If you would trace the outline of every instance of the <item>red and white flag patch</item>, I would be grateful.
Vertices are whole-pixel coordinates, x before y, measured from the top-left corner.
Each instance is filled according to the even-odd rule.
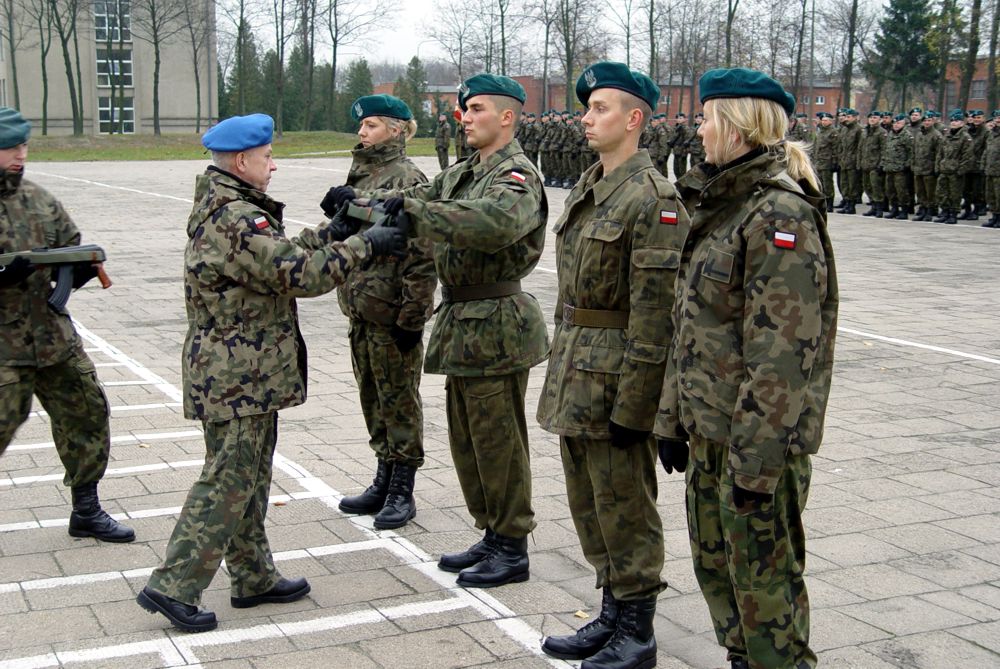
[[[520,183],[526,183],[526,176],[516,171],[512,171],[510,174],[511,178]]]
[[[254,223],[257,229],[260,230],[266,228],[269,224],[267,219],[265,216],[261,216],[255,219],[254,218]]]
[[[775,231],[773,241],[775,247],[786,249],[794,249],[796,245],[796,237],[795,233]]]
[[[670,225],[677,225],[678,222],[677,213],[676,211],[660,210],[660,223]]]

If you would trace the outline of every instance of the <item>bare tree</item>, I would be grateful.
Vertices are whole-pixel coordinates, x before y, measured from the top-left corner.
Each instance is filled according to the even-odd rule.
[[[733,26],[738,9],[740,0],[727,0],[727,9],[725,33],[725,65],[727,68],[732,66],[732,38]]]
[[[967,110],[971,84],[975,69],[980,43],[979,25],[982,12],[982,0],[972,0],[971,15],[969,23],[968,46],[964,59],[961,65],[961,77],[958,107]]]
[[[556,22],[558,18],[557,7],[558,0],[534,0],[534,3],[527,8],[533,20],[541,28],[543,37],[541,58],[542,74],[542,111],[546,110],[552,105],[549,99],[550,55]]]
[[[998,34],[1000,27],[1000,0],[996,0],[992,8],[992,12],[989,47],[988,66],[987,92],[988,102],[988,109],[995,110],[998,104],[997,77],[997,56]]]
[[[847,36],[847,53],[842,71],[841,84],[841,96],[844,101],[845,105],[850,106],[851,102],[852,78],[854,66],[854,52],[856,40],[856,33],[858,10],[858,0],[852,0],[848,23]]]
[[[341,48],[354,43],[363,38],[379,25],[394,7],[393,0],[375,0],[364,3],[353,0],[329,0],[324,12],[324,22],[332,51],[327,106],[327,127],[332,128],[334,124],[333,115],[337,81],[338,63],[338,55]],[[287,0],[271,0],[283,3]]]
[[[444,0],[436,5],[434,13],[435,20],[427,29],[429,36],[437,42],[442,48],[449,61],[455,66],[459,80],[464,80],[469,71],[469,53],[475,32],[475,18],[464,3],[459,0]]]
[[[24,36],[26,17],[22,15],[20,3],[16,0],[0,0],[0,11],[2,11],[2,26],[0,26],[0,37],[5,41],[11,66],[12,85],[14,98],[14,107],[20,110],[20,97],[17,66],[17,53]]]
[[[615,24],[616,28],[620,29],[625,49],[626,59],[626,65],[631,68],[634,15],[637,9],[636,0],[618,0],[618,2],[610,2],[607,6],[607,11],[611,19]],[[654,3],[649,2],[650,6]]]
[[[79,72],[79,50],[76,36],[80,7],[78,0],[48,0],[50,15],[58,37],[62,51],[68,89],[71,105],[71,110],[74,136],[79,136],[83,134],[82,100],[81,79]],[[76,68],[74,71],[74,52],[76,59]],[[73,52],[70,51],[73,44]]]
[[[163,46],[169,42],[185,28],[182,18],[185,14],[184,3],[180,0],[133,0],[132,28],[134,36],[148,43],[153,47],[154,57],[153,82],[153,112],[154,134],[158,137],[161,133],[160,120],[160,102],[159,93]]]
[[[574,105],[574,75],[577,66],[591,58],[599,48],[592,40],[599,35],[596,25],[599,14],[594,0],[556,0],[556,16],[555,29],[560,41],[559,57],[561,61],[566,81],[565,109],[572,109]]]
[[[318,0],[297,0],[298,24],[298,34],[305,61],[305,82],[302,130],[310,130],[312,126],[313,106],[313,88],[314,84],[317,17],[319,13]]]
[[[210,42],[210,37],[215,27],[214,11],[209,15],[209,9],[214,9],[213,4],[204,0],[182,0],[183,10],[182,20],[184,24],[184,33],[191,51],[191,64],[194,71],[195,132],[201,132],[201,64]],[[212,105],[209,101],[209,123],[212,123]],[[209,81],[209,98],[211,101],[211,81]]]
[[[36,29],[35,34],[38,40],[42,89],[41,113],[42,121],[41,134],[47,136],[48,124],[48,106],[49,80],[46,61],[52,44],[53,37],[52,33],[53,23],[51,9],[49,0],[24,0],[23,9]]]
[[[277,69],[276,73],[275,88],[276,105],[275,114],[275,129],[278,137],[283,137],[284,117],[285,68],[287,60],[287,48],[294,35],[294,20],[296,13],[291,0],[270,0],[268,19],[272,25]]]

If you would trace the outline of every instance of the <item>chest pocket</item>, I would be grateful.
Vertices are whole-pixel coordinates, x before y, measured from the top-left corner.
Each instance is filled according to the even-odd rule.
[[[636,304],[646,304],[657,307],[670,307],[673,303],[675,278],[680,262],[680,250],[668,248],[643,248],[633,250],[631,256],[634,273],[631,280],[634,287],[637,282],[642,286]]]
[[[609,278],[619,276],[623,253],[622,248],[622,237],[626,226],[623,222],[605,219],[589,221],[581,231],[582,240],[580,257],[581,267],[600,268],[592,274]]]

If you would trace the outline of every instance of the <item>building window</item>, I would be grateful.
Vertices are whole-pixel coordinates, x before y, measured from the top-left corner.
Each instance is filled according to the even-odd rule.
[[[945,86],[945,108],[951,108],[957,105],[957,86],[955,81],[946,81]]]
[[[114,86],[133,87],[132,66],[132,53],[130,49],[120,50],[110,50],[110,59],[108,49],[97,49],[97,81],[98,87],[111,87],[113,74]]]
[[[114,42],[131,42],[130,21],[130,0],[108,0],[94,2],[94,16],[95,40],[100,43],[110,40]]]
[[[99,132],[104,133],[119,132],[118,122],[121,122],[121,131],[127,134],[135,133],[133,97],[127,97],[121,98],[116,96],[117,105],[113,110],[110,96],[98,96],[99,109]]]
[[[973,80],[971,83],[970,99],[977,99],[981,100],[986,98],[986,80]]]

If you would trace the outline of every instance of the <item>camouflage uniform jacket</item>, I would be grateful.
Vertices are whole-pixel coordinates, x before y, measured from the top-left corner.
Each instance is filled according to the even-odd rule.
[[[856,121],[841,127],[838,138],[838,164],[843,169],[860,169],[859,161],[861,153],[862,135],[862,130]]]
[[[451,139],[451,127],[447,120],[443,121],[439,121],[436,131],[435,138],[435,148],[449,148]]]
[[[911,166],[913,145],[912,135],[903,128],[899,132],[891,131],[888,136],[883,154],[883,168],[888,172],[903,172]]]
[[[539,150],[539,129],[540,127],[537,121],[533,121],[525,125],[524,135],[525,139],[524,146],[524,150],[533,152]]]
[[[345,283],[338,288],[338,299],[342,312],[351,319],[383,325],[397,325],[404,330],[421,331],[432,314],[436,277],[434,272],[433,245],[426,240],[410,239],[407,245],[407,253],[402,259],[392,256],[377,259],[366,268],[350,272]],[[359,144],[352,150],[353,160],[346,183],[357,190],[399,189],[426,182],[426,177],[405,155],[405,143],[398,139],[365,148]]]
[[[886,132],[879,126],[866,126],[863,131],[861,150],[860,169],[867,171],[876,170],[881,166],[883,153],[886,143]]]
[[[803,122],[797,122],[794,128],[791,128],[786,134],[786,139],[796,141],[807,143],[812,142],[813,140],[812,134],[807,124]]]
[[[939,145],[942,140],[942,135],[935,127],[923,128],[914,137],[912,164],[914,174],[921,176],[928,176],[934,174],[936,170],[935,162]]]
[[[674,134],[671,143],[671,149],[675,156],[686,156],[688,153],[688,142],[690,138],[690,128],[685,125],[677,124],[674,129]]]
[[[817,130],[816,140],[813,146],[812,157],[814,168],[818,170],[831,170],[839,165],[839,130],[832,125],[828,127],[820,126]]]
[[[183,350],[182,366],[185,417],[223,421],[299,405],[306,399],[306,350],[298,326],[295,297],[322,295],[342,283],[349,271],[367,261],[371,247],[359,236],[328,244],[325,224],[290,240],[284,236],[281,220],[284,205],[228,173],[211,167],[197,179],[194,204],[187,228],[189,239],[185,252],[185,300],[189,324]]]
[[[706,156],[702,138],[698,133],[698,126],[692,128],[691,136],[687,143],[688,154],[690,155],[691,165],[693,166],[704,162]]]
[[[838,302],[838,290],[832,249],[826,226],[822,195],[810,186],[794,182],[774,155],[754,152],[748,159],[712,176],[698,168],[676,184],[693,221],[677,278],[677,301],[674,312],[675,333],[656,422],[655,434],[669,438],[694,434],[729,446],[728,466],[736,484],[745,489],[773,493],[788,455],[818,452],[832,373]]]
[[[983,155],[982,163],[981,167],[987,176],[994,177],[1000,176],[1000,124],[988,132],[987,139],[986,149]]]
[[[966,129],[973,142],[972,147],[973,160],[969,168],[969,172],[978,173],[982,173],[981,164],[982,158],[986,151],[987,135],[988,129],[983,125],[978,126],[970,124]]]
[[[935,164],[937,173],[942,174],[965,174],[970,170],[974,160],[972,139],[964,128],[950,129],[944,135],[939,145]]]
[[[472,286],[524,279],[533,270],[543,251],[548,208],[541,177],[515,139],[482,162],[477,151],[468,159],[441,172],[430,182],[393,193],[376,192],[376,196],[403,195],[405,211],[412,216],[415,234],[433,242],[437,275],[444,287]],[[496,376],[527,370],[547,358],[548,335],[537,299],[524,291],[510,296],[459,302],[442,302],[425,353],[426,372],[458,376]]]
[[[539,151],[548,151],[549,149],[552,135],[551,131],[552,125],[550,121],[545,121],[540,124],[538,135],[538,147]]]
[[[591,166],[571,192],[562,215],[553,228],[557,238],[558,297],[555,310],[555,334],[537,415],[541,428],[564,436],[609,439],[609,420],[632,429],[651,431],[672,332],[669,322],[674,299],[674,281],[689,221],[671,183],[656,170],[646,151],[641,150],[605,177],[601,163]],[[585,309],[629,312],[627,329],[583,327],[563,321],[563,304]]]
[[[4,332],[0,340],[0,366],[46,367],[62,362],[82,345],[67,311],[58,311],[47,302],[54,276],[50,269],[39,268],[26,279],[26,289],[16,286],[0,289],[0,319]],[[0,173],[0,254],[46,247],[59,247],[79,245],[81,237],[79,231],[60,203],[44,189],[30,181],[22,179],[20,174]]]

